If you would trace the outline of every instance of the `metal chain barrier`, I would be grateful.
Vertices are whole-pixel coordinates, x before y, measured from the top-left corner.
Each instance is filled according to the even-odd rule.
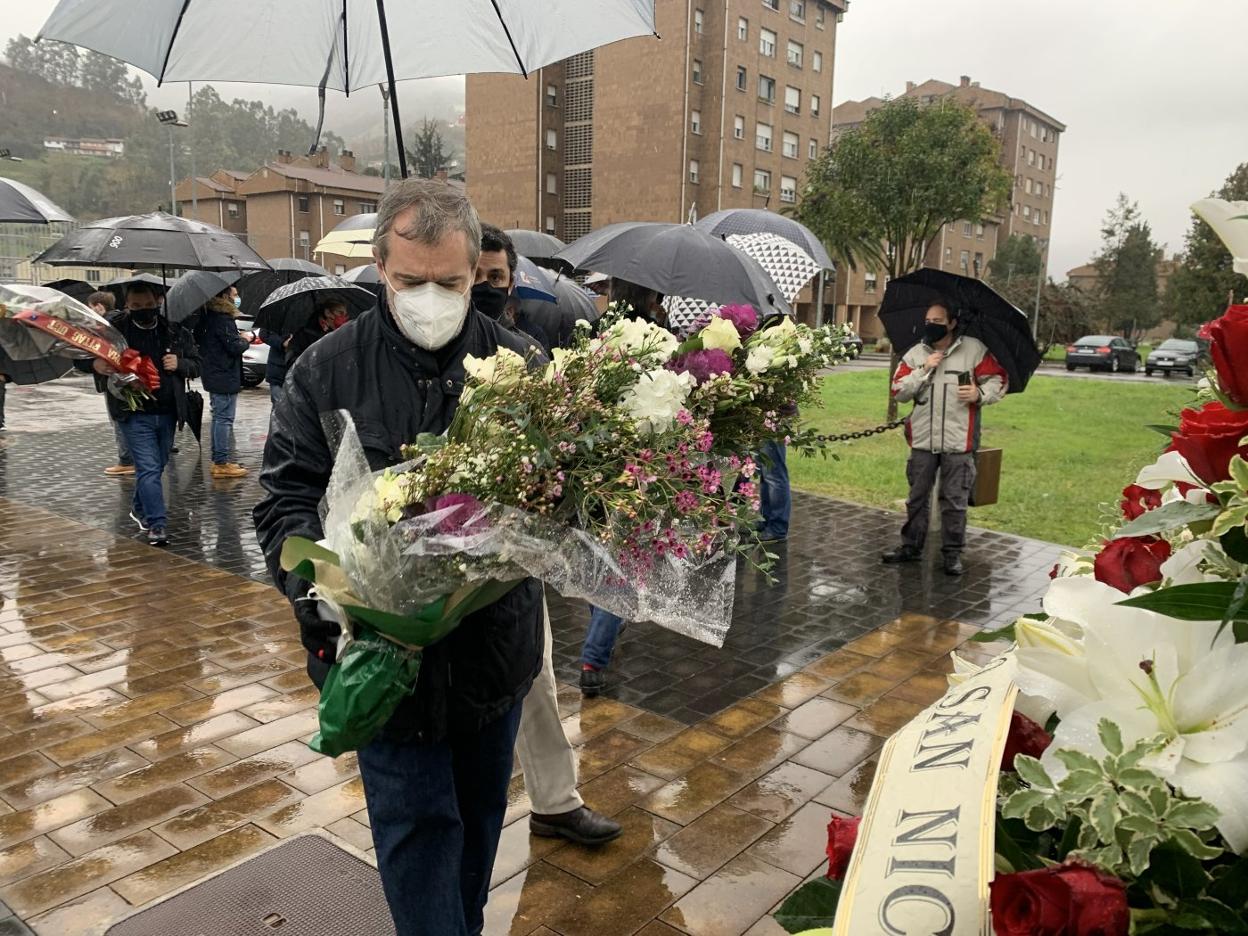
[[[905,418],[901,418],[870,429],[835,435],[817,435],[814,440],[819,443],[846,442],[866,438],[892,430],[901,426],[905,423]]]

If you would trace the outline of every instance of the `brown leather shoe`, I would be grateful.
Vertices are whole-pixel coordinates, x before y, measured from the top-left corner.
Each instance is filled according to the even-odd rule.
[[[119,464],[104,468],[104,474],[111,476],[131,476],[135,474],[135,467],[132,465],[123,465]]]
[[[230,478],[238,478],[246,476],[248,470],[239,464],[229,462],[221,464],[213,464],[211,470],[211,477],[215,479]]]
[[[532,834],[543,837],[561,837],[580,844],[593,846],[604,844],[618,837],[621,833],[621,827],[619,823],[584,806],[569,812],[555,815],[545,815],[533,814],[530,818],[530,830]]]

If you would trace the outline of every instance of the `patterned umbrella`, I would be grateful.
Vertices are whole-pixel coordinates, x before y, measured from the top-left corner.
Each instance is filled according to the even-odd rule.
[[[776,234],[796,244],[826,269],[832,269],[834,265],[821,241],[809,228],[793,219],[766,209],[740,208],[717,211],[699,220],[694,226],[718,236],[767,232]]]

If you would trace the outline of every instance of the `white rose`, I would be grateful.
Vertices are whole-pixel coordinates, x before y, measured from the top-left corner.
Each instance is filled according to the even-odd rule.
[[[773,352],[771,348],[765,345],[757,345],[749,350],[745,363],[746,370],[752,374],[758,374],[768,369],[773,359]]]
[[[735,325],[727,319],[716,317],[699,333],[704,348],[708,350],[717,349],[730,353],[741,346],[741,341]]]
[[[629,415],[650,432],[659,432],[670,428],[678,413],[683,409],[687,397],[694,383],[693,378],[687,373],[678,374],[665,369],[656,369],[643,374],[635,385],[627,391],[621,401],[621,405]]]

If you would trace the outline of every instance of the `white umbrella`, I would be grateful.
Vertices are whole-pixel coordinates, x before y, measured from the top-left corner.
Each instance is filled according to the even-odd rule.
[[[1233,256],[1233,271],[1248,277],[1248,201],[1230,201],[1214,198],[1209,198],[1195,202],[1190,208],[1211,226]]]
[[[536,69],[617,40],[655,33],[654,0],[392,0],[379,0],[60,0],[36,38],[64,41],[110,55],[153,75],[159,82],[213,80],[295,85],[351,92],[370,85],[388,84],[397,138],[403,140],[394,85],[399,80],[488,72],[528,74]],[[398,145],[401,173],[406,176],[405,147]]]

